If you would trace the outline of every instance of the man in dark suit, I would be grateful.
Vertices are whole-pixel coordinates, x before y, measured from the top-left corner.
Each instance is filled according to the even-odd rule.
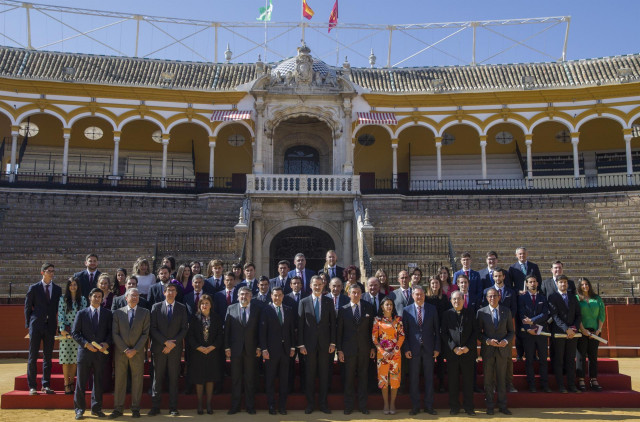
[[[113,299],[111,310],[113,311],[127,306],[126,294],[125,290],[125,294],[118,296]],[[130,275],[132,276],[128,276],[125,285],[126,289],[137,288],[138,280],[136,276]],[[139,295],[138,306],[142,307],[150,311],[151,307],[146,299]]]
[[[291,292],[285,295],[283,302],[284,304],[293,308],[297,312],[298,307],[299,303],[303,298],[309,296],[303,292],[302,287],[302,283],[301,278],[297,276],[293,276],[290,281]]]
[[[385,296],[380,290],[380,283],[377,277],[370,277],[367,281],[367,287],[368,291],[362,295],[362,300],[366,301],[372,305],[374,315],[378,315],[380,307],[380,303]]]
[[[540,284],[542,280],[541,274],[538,265],[527,260],[528,256],[527,248],[522,247],[516,248],[516,256],[518,261],[510,266],[509,273],[510,287],[518,293],[524,290],[524,284],[526,276],[530,275],[534,275]]]
[[[260,276],[258,283],[258,291],[255,296],[254,300],[266,305],[270,303],[272,299],[271,300],[270,287],[270,283],[268,277],[264,276]]]
[[[171,278],[171,268],[163,264],[157,271],[158,282],[150,287],[147,297],[149,304],[153,307],[154,304],[165,301],[165,291],[167,285],[172,284],[176,286],[176,301],[182,304],[184,303],[184,291],[182,286],[177,283],[172,283]]]
[[[517,306],[518,296],[515,291],[514,291],[505,285],[504,281],[507,275],[507,271],[499,267],[494,270],[493,277],[495,283],[493,287],[499,292],[500,296],[499,302],[501,306],[507,307],[511,312],[512,317],[517,318]],[[506,380],[506,387],[507,391],[513,393],[518,391],[513,384],[513,361],[510,357],[507,361]],[[483,293],[484,298],[483,302],[483,306],[487,306],[489,304],[486,297],[489,289],[485,289]],[[513,340],[506,346],[510,351],[513,347]],[[518,322],[513,327],[519,327]]]
[[[461,254],[460,261],[462,265],[462,269],[457,271],[453,275],[453,283],[457,284],[458,277],[462,274],[466,276],[469,280],[470,284],[469,291],[475,300],[481,300],[483,293],[483,285],[481,280],[480,275],[477,271],[471,269],[472,260],[471,256],[469,252],[465,252]]]
[[[79,311],[76,315],[72,329],[72,336],[78,344],[77,369],[77,378],[74,397],[75,419],[81,420],[86,409],[85,390],[89,375],[93,375],[93,385],[91,399],[91,414],[100,417],[106,416],[102,411],[103,385],[102,377],[105,365],[108,361],[108,354],[107,349],[112,342],[112,314],[110,310],[102,307],[103,293],[99,288],[94,288],[89,294],[90,306]]]
[[[332,300],[336,314],[337,315],[341,307],[349,303],[350,299],[347,295],[343,294],[343,282],[337,277],[330,280],[329,286],[330,292],[325,295]]]
[[[240,288],[246,286],[250,288],[252,293],[252,297],[255,297],[258,293],[258,280],[256,277],[255,264],[249,262],[244,265],[243,269],[245,278],[244,280],[234,287],[236,294]]]
[[[299,253],[295,255],[294,261],[295,269],[291,270],[288,274],[289,277],[292,278],[297,275],[301,279],[302,283],[302,292],[306,295],[311,294],[311,278],[316,274],[313,271],[305,268],[306,264],[306,259],[303,253]]]
[[[474,365],[477,355],[477,340],[478,336],[475,312],[471,307],[464,308],[464,295],[459,291],[454,291],[451,296],[451,301],[453,308],[444,312],[441,323],[441,328],[443,351],[447,363],[450,415],[457,415],[460,409],[459,394],[460,394],[459,379],[462,375],[463,406],[466,413],[471,416],[475,415],[473,400],[474,384],[474,378],[468,375],[474,371]]]
[[[330,280],[335,277],[339,278],[344,284],[344,279],[343,275],[344,269],[343,267],[337,265],[337,255],[334,250],[329,250],[326,254],[326,260],[325,264],[322,268],[318,270],[317,274],[319,275],[326,272]]]
[[[298,310],[300,301],[307,296],[302,291],[302,283],[300,277],[295,276],[290,279],[290,284],[291,292],[284,295],[283,304],[290,307],[294,310],[295,318],[295,327],[296,333],[295,342],[297,347],[298,337]],[[295,355],[290,359],[289,378],[289,392],[293,391],[295,387],[296,367],[295,362],[298,361],[297,367],[300,381],[299,384],[299,389],[304,390],[306,384],[304,355],[301,354],[299,349],[296,347]]]
[[[554,352],[553,361],[554,372],[560,393],[567,393],[565,386],[563,376],[563,368],[566,372],[568,391],[575,393],[580,393],[575,384],[576,370],[576,365],[575,361],[577,346],[577,339],[575,336],[581,324],[581,312],[577,297],[568,293],[568,278],[562,275],[557,278],[558,292],[551,294],[548,299],[548,305],[550,314],[553,320],[551,328],[553,336],[552,340]]]
[[[57,314],[58,304],[63,290],[53,282],[55,271],[54,264],[44,263],[41,267],[42,280],[30,286],[26,295],[24,308],[25,318],[25,325],[29,332],[29,347],[27,376],[30,395],[37,395],[37,362],[40,346],[42,342],[43,358],[42,393],[55,394],[50,387],[50,381],[52,361],[52,356],[57,326]]]
[[[270,289],[277,287],[282,287],[285,295],[291,292],[290,282],[290,278],[288,274],[290,270],[290,264],[288,260],[281,260],[278,264],[278,276],[273,278],[269,280],[270,284]]]
[[[412,290],[409,284],[410,282],[409,273],[405,270],[403,270],[398,273],[398,282],[400,287],[391,292],[388,296],[394,303],[398,315],[402,315],[403,308],[413,303]]]
[[[245,401],[247,413],[255,414],[256,357],[261,357],[258,335],[262,306],[251,306],[252,293],[248,286],[244,286],[239,289],[238,296],[239,302],[228,306],[225,321],[225,356],[230,359],[232,384],[231,399],[231,404],[228,414],[234,414],[239,412],[242,395],[243,382],[244,383]]]
[[[318,397],[319,407],[321,411],[327,414],[331,413],[327,399],[330,376],[332,372],[329,363],[328,354],[334,353],[336,342],[336,316],[332,300],[322,295],[323,283],[322,278],[318,276],[312,276],[310,280],[313,294],[301,300],[298,309],[298,340],[300,353],[305,356],[305,369],[306,385],[305,390],[307,402],[305,414],[311,414],[314,409],[314,396],[316,373],[319,378]]]
[[[201,274],[196,274],[192,280],[192,284],[193,290],[188,293],[184,295],[184,303],[188,311],[189,317],[193,316],[198,310],[198,304],[199,300],[202,295],[208,293],[203,289],[207,284],[204,278]]]
[[[434,370],[434,359],[439,355],[441,347],[439,322],[436,307],[425,302],[425,293],[422,286],[413,286],[413,304],[406,306],[403,310],[402,316],[405,335],[405,341],[402,347],[403,353],[408,360],[410,377],[410,393],[412,405],[412,409],[408,414],[417,415],[420,411],[420,393],[419,386],[421,369],[424,374],[424,396],[425,412],[434,415],[438,414],[433,407],[434,399],[433,374]]]
[[[226,316],[226,312],[228,307],[232,304],[237,302],[237,291],[234,290],[235,276],[233,272],[227,272],[224,276],[224,281],[225,287],[222,291],[215,293],[213,297],[214,303],[214,310],[220,317],[223,322]]]
[[[352,413],[354,406],[356,374],[358,378],[358,403],[360,411],[364,414],[369,414],[367,407],[368,387],[367,389],[369,360],[374,357],[376,352],[372,339],[372,334],[373,321],[375,317],[372,306],[367,302],[361,300],[362,292],[358,284],[352,286],[349,292],[350,302],[339,309],[337,320],[337,351],[339,361],[344,363],[345,367],[344,400],[344,414],[348,415]]]
[[[211,273],[211,276],[205,280],[205,285],[203,289],[207,294],[214,295],[216,292],[224,290],[225,286],[224,281],[224,277],[223,268],[224,262],[218,259],[214,259],[210,261],[209,265]]]
[[[548,365],[547,361],[548,349],[548,345],[547,336],[539,335],[538,326],[541,326],[541,331],[548,332],[547,323],[549,316],[546,296],[538,291],[538,282],[535,276],[531,275],[526,278],[526,284],[527,292],[518,297],[518,319],[526,332],[523,337],[526,360],[526,368],[527,380],[530,392],[535,393],[537,390],[535,384],[534,362],[537,354],[539,363],[539,371],[542,387],[545,392],[551,392],[548,383]]]
[[[97,287],[97,282],[99,277],[101,273],[98,269],[98,256],[92,252],[85,257],[85,270],[75,273],[74,277],[78,278],[82,293],[88,301],[89,293],[93,288]]]
[[[140,404],[143,387],[144,365],[145,358],[144,353],[146,343],[149,336],[150,324],[150,311],[139,305],[139,293],[136,287],[132,287],[127,290],[124,295],[127,300],[127,305],[114,311],[112,336],[115,347],[114,357],[115,363],[114,410],[108,418],[113,419],[123,415],[128,373],[129,369],[131,372],[131,407],[133,418],[140,417]]]
[[[479,273],[483,289],[483,290],[492,286],[496,283],[493,279],[493,272],[498,266],[498,256],[497,252],[493,251],[489,251],[486,255],[486,259],[487,267],[482,269],[477,273]],[[511,284],[507,272],[507,277],[504,282],[506,286],[510,286]]]
[[[552,277],[548,279],[543,280],[540,285],[540,289],[543,294],[548,298],[552,293],[558,292],[557,282],[557,278],[563,274],[563,263],[557,259],[552,265],[551,269]],[[567,292],[572,295],[576,295],[576,288],[575,284],[573,280],[568,279],[568,285]]]
[[[469,279],[463,274],[458,277],[458,284],[459,290],[463,296],[463,308],[471,310],[475,316],[477,311],[481,306],[482,298],[476,298],[470,294],[469,289]],[[473,381],[473,388],[475,393],[482,393],[483,391],[477,384],[477,362],[478,361],[474,360]]]
[[[278,411],[283,415],[287,415],[286,406],[289,389],[288,381],[290,360],[295,354],[295,313],[293,309],[282,304],[284,293],[282,287],[276,286],[271,291],[272,302],[263,308],[259,332],[260,346],[265,363],[265,375],[267,399],[270,414],[276,414],[275,388],[276,376],[279,381],[279,390]]]
[[[477,315],[478,330],[481,343],[481,353],[483,364],[485,399],[488,415],[494,415],[494,391],[497,391],[499,411],[507,415],[512,415],[507,406],[506,379],[507,360],[511,359],[511,349],[507,347],[514,337],[514,327],[511,312],[507,307],[500,305],[500,293],[493,287],[488,289],[487,294],[488,305],[478,310]]]
[[[178,384],[183,343],[188,327],[188,314],[185,306],[176,300],[178,292],[177,286],[172,283],[167,283],[164,292],[165,300],[154,304],[151,313],[150,326],[151,348],[154,370],[154,377],[152,387],[152,407],[149,412],[148,416],[154,416],[160,413],[161,395],[165,374],[169,379],[169,409],[172,416],[180,415],[177,408],[178,394]],[[167,267],[163,268],[168,271]]]

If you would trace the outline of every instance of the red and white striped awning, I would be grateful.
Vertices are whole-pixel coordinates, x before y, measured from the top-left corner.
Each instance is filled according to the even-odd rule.
[[[251,119],[251,110],[217,110],[212,113],[211,120],[212,122],[219,121],[235,121],[240,120]]]
[[[366,113],[362,112],[358,112],[358,124],[380,124],[397,125],[397,120],[394,113],[370,112]]]

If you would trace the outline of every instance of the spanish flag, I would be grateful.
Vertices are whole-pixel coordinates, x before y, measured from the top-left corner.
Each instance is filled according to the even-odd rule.
[[[330,33],[331,29],[337,26],[338,20],[338,0],[335,0],[335,2],[331,13],[329,19],[328,32]]]
[[[303,12],[303,16],[309,20],[313,17],[314,13],[313,9],[310,8],[306,1],[307,0],[302,0]]]

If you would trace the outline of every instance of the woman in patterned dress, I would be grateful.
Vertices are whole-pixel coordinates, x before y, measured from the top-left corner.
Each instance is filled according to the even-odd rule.
[[[71,337],[71,328],[75,319],[77,312],[86,307],[87,307],[87,302],[81,291],[79,280],[75,277],[70,277],[67,282],[63,296],[60,298],[58,308],[58,326],[60,331],[61,337],[69,337],[59,340],[59,362],[62,366],[64,379],[65,394],[73,394],[75,385],[75,377],[77,365],[77,350],[78,344]]]
[[[401,369],[401,347],[404,341],[405,336],[401,317],[397,315],[394,303],[390,298],[384,298],[380,305],[380,316],[376,317],[374,323],[372,333],[373,341],[377,351],[378,386],[382,391],[385,414],[396,414],[395,402],[398,389],[400,385]]]

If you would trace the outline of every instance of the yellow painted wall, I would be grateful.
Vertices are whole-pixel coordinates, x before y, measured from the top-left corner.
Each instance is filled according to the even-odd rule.
[[[354,136],[355,141],[354,156],[354,173],[359,174],[362,172],[375,172],[377,178],[392,178],[392,158],[391,139],[389,133],[381,127],[377,126],[367,126],[360,129]],[[366,133],[372,134],[376,139],[373,145],[365,147],[360,144],[357,140],[358,136]]]
[[[622,130],[622,126],[617,122],[611,119],[605,118],[598,118],[587,122],[580,127],[580,133],[578,149],[582,151],[588,151],[608,149],[625,149],[625,144]]]
[[[96,117],[87,117],[76,121],[71,130],[71,135],[69,143],[70,149],[75,147],[80,148],[90,148],[110,150],[112,151],[114,147],[113,138],[113,127],[106,120]],[[96,141],[88,140],[84,134],[85,129],[91,126],[96,126],[103,130],[103,137]]]
[[[204,173],[208,174],[209,168],[209,156],[208,135],[206,130],[202,127],[194,123],[184,123],[174,127],[170,133],[171,134],[168,151],[173,152],[191,153],[192,149],[192,139],[196,160],[196,172]]]
[[[448,128],[445,132],[455,135],[455,140],[453,144],[449,145],[443,145],[441,151],[443,155],[461,155],[480,154],[481,152],[479,135],[474,128],[465,124],[458,124]]]
[[[517,126],[511,123],[500,123],[490,128],[487,134],[487,143],[486,150],[487,154],[513,154],[515,151],[515,142],[518,142],[522,153],[526,154],[525,139],[524,132]],[[499,144],[495,139],[497,134],[503,131],[510,132],[513,136],[514,141],[507,145]]]
[[[533,134],[532,153],[572,153],[572,143],[561,143],[556,141],[555,137],[557,133],[563,130],[567,130],[566,126],[558,122],[544,122],[534,128]]]
[[[64,144],[62,124],[56,117],[45,114],[38,114],[30,116],[30,121],[36,124],[39,128],[39,134],[29,138],[28,145],[53,146],[58,146],[62,148]],[[18,140],[19,146],[22,141],[22,137],[20,136]]]
[[[422,126],[413,126],[407,128],[401,132],[399,136],[398,157],[398,173],[408,173],[410,169],[410,156],[421,156],[436,155],[435,136],[430,130]]]
[[[214,164],[215,177],[231,177],[233,173],[252,173],[252,168],[253,156],[252,151],[251,136],[248,130],[242,124],[233,124],[224,127],[218,134],[216,141]],[[239,134],[245,137],[245,142],[242,146],[238,147],[231,146],[228,142],[228,137],[235,133]],[[207,170],[208,172],[208,157],[207,159]]]

